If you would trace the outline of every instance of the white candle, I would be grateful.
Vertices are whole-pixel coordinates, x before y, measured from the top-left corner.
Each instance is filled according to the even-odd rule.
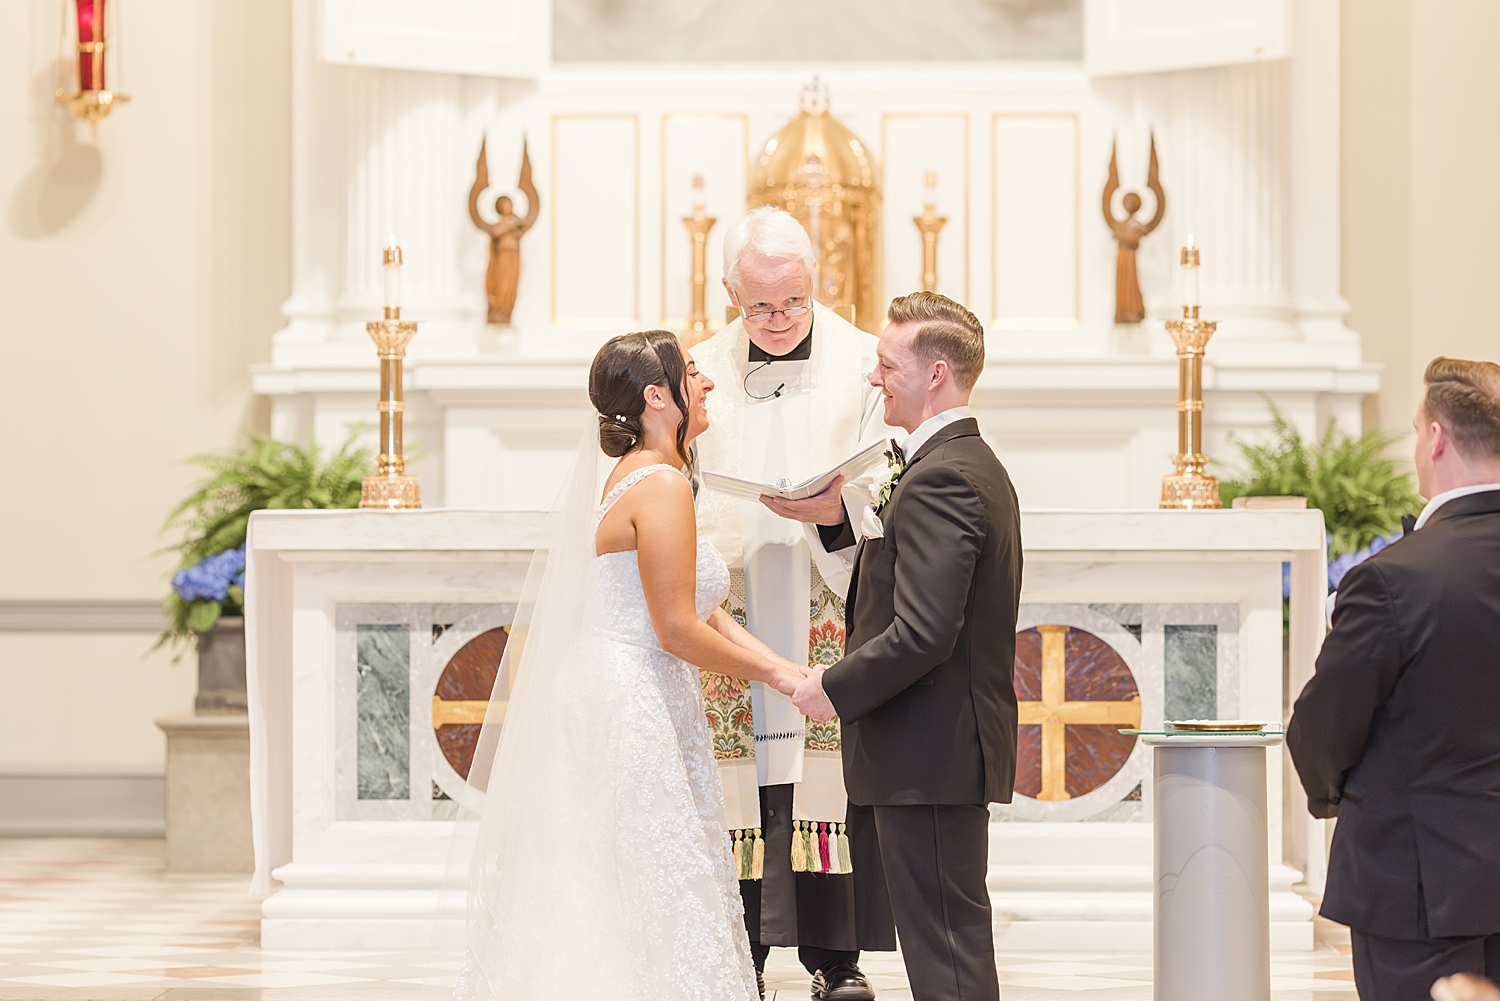
[[[383,276],[384,306],[393,316],[400,309],[400,269],[402,261],[401,251],[392,232],[389,236],[383,255]]]
[[[1187,245],[1182,249],[1181,262],[1183,273],[1183,295],[1184,317],[1196,317],[1200,303],[1199,298],[1199,254],[1191,232],[1187,237]]]

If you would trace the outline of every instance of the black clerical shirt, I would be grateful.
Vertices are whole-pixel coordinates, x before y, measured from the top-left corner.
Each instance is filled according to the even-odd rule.
[[[811,356],[813,331],[811,325],[808,333],[798,344],[785,354],[779,355],[771,355],[750,340],[748,360],[750,364],[792,361],[802,361],[809,360]]]

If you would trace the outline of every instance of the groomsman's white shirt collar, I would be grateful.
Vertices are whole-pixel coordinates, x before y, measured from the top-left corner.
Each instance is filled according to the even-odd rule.
[[[1415,523],[1413,530],[1421,529],[1441,506],[1449,501],[1468,495],[1484,492],[1500,490],[1500,483],[1490,483],[1473,485],[1457,488],[1439,494],[1428,501]]]
[[[966,406],[959,406],[932,416],[917,427],[910,435],[902,446],[903,459],[908,462],[923,445],[946,425],[970,417],[970,408]]]

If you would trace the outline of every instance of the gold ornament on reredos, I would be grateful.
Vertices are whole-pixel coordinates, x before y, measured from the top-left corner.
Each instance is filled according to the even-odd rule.
[[[795,216],[807,231],[817,253],[814,298],[830,307],[854,307],[855,322],[863,329],[878,333],[883,321],[884,305],[881,296],[879,241],[880,192],[875,164],[864,144],[829,113],[828,91],[815,80],[803,92],[800,114],[768,141],[756,164],[747,193],[747,208],[774,205]]]

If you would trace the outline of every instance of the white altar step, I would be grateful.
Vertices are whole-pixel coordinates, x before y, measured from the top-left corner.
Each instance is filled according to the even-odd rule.
[[[1153,887],[1151,824],[999,823],[992,825],[988,883],[993,908],[996,948],[1002,951],[1150,951],[1152,947]],[[267,949],[365,949],[426,947],[433,936],[433,920],[440,905],[444,865],[428,863],[367,862],[361,863],[290,863],[274,873],[284,886],[262,903],[262,944]],[[1270,869],[1271,948],[1276,952],[1313,949],[1313,906],[1291,888],[1302,877],[1294,868],[1273,864]],[[462,903],[454,897],[450,916],[461,917]]]
[[[291,863],[275,870],[272,876],[284,885],[262,902],[261,943],[266,949],[359,949],[424,948],[432,944],[434,925],[442,899],[441,889],[445,868],[443,864],[372,862],[368,863]],[[450,916],[462,919],[462,902],[455,893]]]
[[[996,949],[1030,951],[1075,950],[1098,951],[1139,951],[1152,949],[1153,911],[1152,866],[991,866],[988,879],[994,916]],[[1313,906],[1290,888],[1302,875],[1286,865],[1270,867],[1271,950],[1275,951],[1300,951],[1314,948]]]
[[[1153,947],[1153,906],[1152,824],[1142,823],[992,823],[988,881],[993,911],[996,948],[1003,951],[1150,951]],[[1314,949],[1314,907],[1291,887],[1303,877],[1296,869],[1274,862],[1269,868],[1272,951],[1303,951]]]

